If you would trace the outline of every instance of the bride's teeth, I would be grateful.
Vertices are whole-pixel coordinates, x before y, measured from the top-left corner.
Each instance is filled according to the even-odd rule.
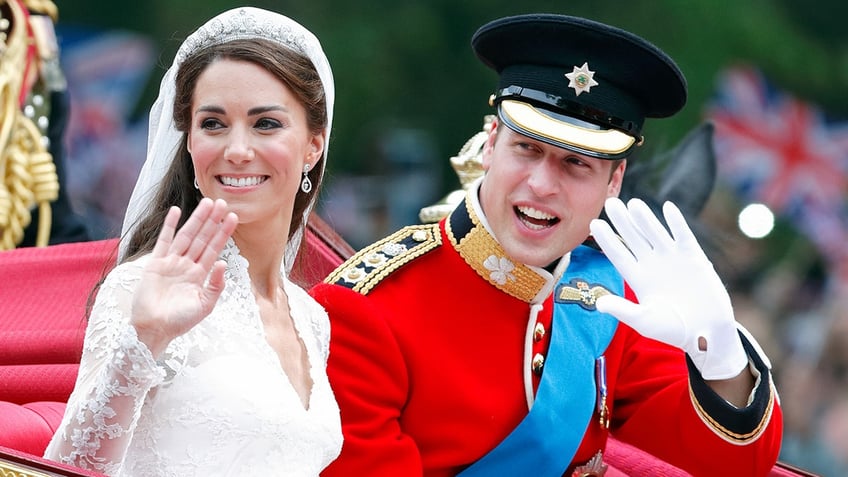
[[[230,178],[232,177],[221,176],[221,183],[228,186],[237,187],[253,186],[263,182],[263,178],[258,176],[252,177]]]
[[[536,209],[528,207],[518,207],[519,211],[523,214],[529,217],[540,220],[551,220],[555,218],[555,216],[550,215]]]

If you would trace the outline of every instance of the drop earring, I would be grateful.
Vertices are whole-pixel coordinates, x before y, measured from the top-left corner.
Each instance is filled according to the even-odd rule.
[[[195,189],[199,190],[199,185],[196,177],[195,176],[193,183]]]
[[[310,169],[310,164],[304,164],[303,177],[300,188],[305,193],[309,193],[312,189],[312,183],[308,176],[308,173]]]

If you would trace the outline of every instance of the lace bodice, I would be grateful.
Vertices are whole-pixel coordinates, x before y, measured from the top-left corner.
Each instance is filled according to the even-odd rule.
[[[342,441],[339,412],[325,372],[329,348],[329,321],[323,309],[300,288],[283,277],[295,327],[307,350],[313,384],[306,408],[284,372],[276,353],[267,342],[247,272],[247,263],[231,240],[221,256],[227,261],[226,287],[213,312],[191,331],[171,342],[158,362],[139,340],[129,320],[133,293],[139,282],[146,258],[116,266],[103,283],[89,319],[78,377],[61,425],[45,452],[45,457],[111,475],[138,476],[277,475],[315,476],[339,454]]]

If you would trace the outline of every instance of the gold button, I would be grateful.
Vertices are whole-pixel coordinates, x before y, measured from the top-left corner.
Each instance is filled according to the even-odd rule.
[[[537,376],[541,376],[544,365],[545,357],[541,353],[537,353],[533,358],[532,363],[532,370]]]
[[[533,338],[534,341],[537,342],[541,341],[545,337],[546,331],[543,323],[537,322],[534,329]]]

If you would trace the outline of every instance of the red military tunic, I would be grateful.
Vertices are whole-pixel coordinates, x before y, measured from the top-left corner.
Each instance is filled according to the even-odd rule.
[[[328,373],[341,410],[344,438],[342,454],[322,476],[453,476],[480,458],[506,437],[528,413],[539,378],[533,368],[545,354],[551,330],[552,290],[568,259],[551,272],[519,264],[485,261],[491,256],[504,257],[503,251],[477,218],[480,211],[462,204],[441,224],[408,227],[358,253],[310,292],[329,312],[332,333]],[[603,428],[596,410],[586,429],[554,429],[550,432],[576,432],[584,435],[568,472],[604,450],[608,432],[698,476],[765,476],[777,460],[783,421],[767,367],[749,344],[745,345],[760,374],[751,405],[738,411],[713,393],[688,363],[683,351],[643,337],[620,322],[605,354],[610,428]],[[531,313],[531,303],[542,310]]]

